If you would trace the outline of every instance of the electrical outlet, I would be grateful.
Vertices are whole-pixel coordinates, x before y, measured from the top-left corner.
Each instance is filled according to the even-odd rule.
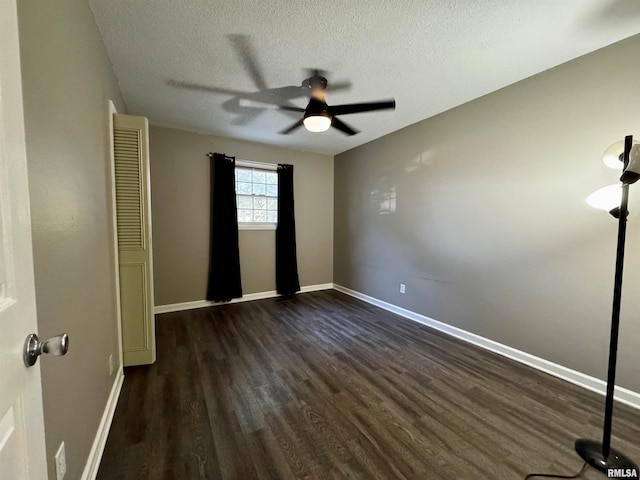
[[[112,353],[109,357],[108,361],[109,369],[109,375],[111,376],[113,373],[114,368],[113,361],[113,357]]]
[[[63,480],[66,473],[66,462],[65,445],[62,441],[58,450],[55,455],[55,464],[56,476],[57,480]]]
[[[406,288],[405,284],[400,283],[400,292],[401,294],[405,294],[406,292]]]

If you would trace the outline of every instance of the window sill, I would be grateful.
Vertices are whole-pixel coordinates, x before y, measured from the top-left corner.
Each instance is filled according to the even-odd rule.
[[[276,230],[276,224],[274,223],[267,223],[263,224],[253,223],[255,224],[248,223],[242,224],[244,223],[239,223],[238,226],[238,230]]]

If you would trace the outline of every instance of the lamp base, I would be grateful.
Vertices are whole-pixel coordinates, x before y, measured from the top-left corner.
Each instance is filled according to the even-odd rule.
[[[605,459],[602,452],[602,443],[597,441],[585,439],[578,439],[575,443],[575,450],[590,466],[606,474],[611,478],[640,478],[640,471],[637,464],[620,452],[614,449],[610,449],[609,457]]]

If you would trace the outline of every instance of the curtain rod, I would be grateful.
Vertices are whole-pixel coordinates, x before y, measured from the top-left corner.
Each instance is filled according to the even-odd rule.
[[[210,152],[206,154],[207,157],[212,158],[214,157],[215,153],[211,152]],[[225,154],[222,155],[224,155],[226,159],[231,159],[235,160],[235,157],[229,156]]]

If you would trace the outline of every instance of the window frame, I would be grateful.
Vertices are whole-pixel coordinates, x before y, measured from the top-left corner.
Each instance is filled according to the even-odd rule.
[[[277,164],[236,159],[235,163],[235,167],[242,168],[246,168],[271,171],[277,172],[278,166]],[[238,221],[238,230],[276,230],[277,222],[242,222]],[[237,203],[239,194],[236,192],[236,205]],[[234,183],[235,181],[235,168],[234,170]],[[278,199],[278,195],[274,198]],[[266,194],[265,197],[269,198]]]

